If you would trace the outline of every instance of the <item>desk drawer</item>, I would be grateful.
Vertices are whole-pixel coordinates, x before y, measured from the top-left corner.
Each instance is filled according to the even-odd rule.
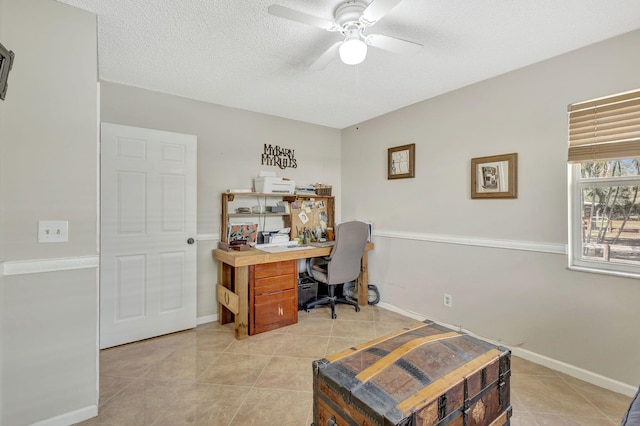
[[[255,294],[257,295],[271,293],[281,291],[294,289],[297,284],[296,275],[290,274],[286,275],[257,279],[256,279],[254,284]]]
[[[289,290],[281,292],[258,296],[255,297],[255,306],[254,326],[256,332],[261,332],[287,325],[293,324],[297,322],[297,298],[295,290]]]
[[[293,260],[254,265],[249,267],[249,334],[255,334],[275,329],[287,325],[296,323],[298,315],[297,304],[297,260]]]
[[[262,278],[279,276],[284,275],[291,275],[296,273],[297,267],[297,260],[292,260],[288,261],[285,261],[260,264],[253,266],[256,280]]]

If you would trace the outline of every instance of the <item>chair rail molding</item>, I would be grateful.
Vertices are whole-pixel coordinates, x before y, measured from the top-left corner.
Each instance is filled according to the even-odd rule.
[[[7,261],[0,263],[0,276],[6,276],[50,272],[81,269],[95,268],[99,267],[99,255],[85,256],[63,258],[43,259],[26,260],[16,261]]]
[[[434,234],[378,230],[373,230],[373,237],[384,238],[399,239],[452,244],[493,248],[538,252],[563,255],[567,254],[567,244],[535,242],[494,239],[438,234]]]
[[[220,233],[213,233],[209,234],[199,234],[195,237],[198,242],[203,241],[220,241],[221,235]]]

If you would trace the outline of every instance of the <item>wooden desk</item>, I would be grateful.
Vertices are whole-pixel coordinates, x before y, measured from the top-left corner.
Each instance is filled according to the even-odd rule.
[[[213,258],[219,261],[217,290],[218,304],[218,314],[220,324],[226,324],[232,321],[232,314],[235,315],[235,335],[237,339],[244,339],[248,337],[249,323],[248,313],[249,293],[248,289],[249,279],[248,267],[251,265],[326,256],[330,254],[332,247],[308,247],[310,248],[273,253],[255,249],[244,251],[227,251],[219,249],[213,250]],[[366,304],[368,299],[368,260],[367,251],[373,250],[373,243],[368,243],[363,256],[360,275],[358,279],[358,300],[360,304]]]

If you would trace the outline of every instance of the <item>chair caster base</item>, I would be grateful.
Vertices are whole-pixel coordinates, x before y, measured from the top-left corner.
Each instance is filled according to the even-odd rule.
[[[331,317],[333,318],[331,319],[336,319],[337,318],[337,314],[333,313],[332,313]]]
[[[359,306],[356,306],[355,309],[356,312],[360,312],[360,310]]]

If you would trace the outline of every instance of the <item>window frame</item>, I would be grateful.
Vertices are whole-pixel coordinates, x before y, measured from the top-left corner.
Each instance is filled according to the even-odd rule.
[[[630,176],[599,178],[581,178],[581,161],[573,164],[568,164],[568,216],[569,221],[568,232],[568,268],[572,270],[635,278],[640,278],[640,265],[636,266],[612,262],[583,259],[581,254],[583,246],[582,235],[583,220],[582,215],[582,192],[584,188],[598,186],[640,186],[640,176]]]

